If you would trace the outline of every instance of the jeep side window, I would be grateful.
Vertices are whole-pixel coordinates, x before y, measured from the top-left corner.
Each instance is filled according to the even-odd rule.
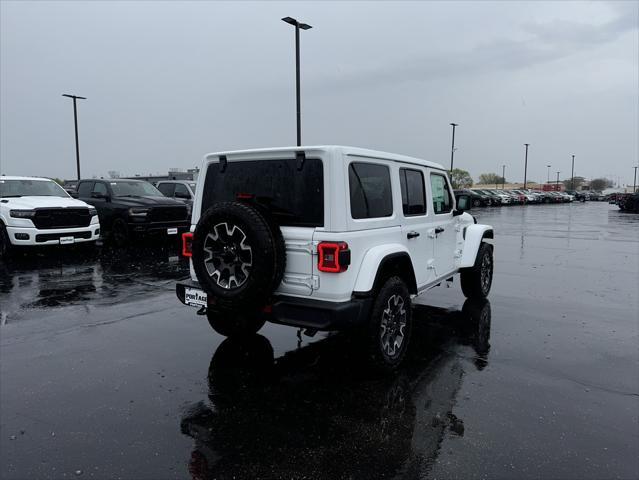
[[[84,198],[87,198],[91,196],[91,193],[94,182],[90,181],[85,181],[87,182],[81,182],[77,189],[78,197]]]
[[[173,196],[174,184],[168,183],[162,183],[157,186],[157,187],[163,195],[168,196],[166,197],[171,197]]]
[[[351,213],[352,219],[360,219],[386,217],[391,216],[393,212],[392,198],[390,176],[389,168],[384,165],[354,162],[349,165],[349,185],[350,193]]]
[[[450,212],[452,209],[452,198],[446,178],[440,174],[431,173],[430,179],[431,183],[431,187],[433,206],[435,214],[441,214]]]
[[[417,170],[401,168],[400,171],[400,178],[403,212],[405,216],[425,215],[426,209],[424,178],[422,172]]]

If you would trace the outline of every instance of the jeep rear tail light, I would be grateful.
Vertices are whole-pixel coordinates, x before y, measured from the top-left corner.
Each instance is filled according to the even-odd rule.
[[[185,257],[192,257],[192,251],[193,233],[191,232],[187,232],[182,234],[182,255]]]
[[[318,264],[318,269],[323,272],[337,273],[345,271],[350,264],[351,258],[350,250],[346,242],[321,242],[318,246],[318,253],[319,257]]]

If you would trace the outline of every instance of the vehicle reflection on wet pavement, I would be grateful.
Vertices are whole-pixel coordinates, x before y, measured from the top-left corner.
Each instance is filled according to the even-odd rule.
[[[320,333],[311,338],[290,327],[268,324],[257,335],[242,342],[226,340],[212,332],[205,319],[177,302],[174,295],[175,280],[188,276],[188,263],[177,257],[177,247],[145,246],[124,252],[105,248],[27,255],[0,266],[0,477],[9,479],[70,478],[353,478],[639,478],[639,446],[639,216],[619,213],[614,206],[600,203],[478,209],[472,213],[496,228],[495,279],[488,304],[465,303],[456,279],[452,287],[440,286],[418,300],[415,330],[409,360],[396,375],[376,376],[362,363],[358,344],[352,335]]]
[[[241,341],[224,340],[214,353],[208,371],[209,401],[197,403],[187,408],[181,422],[182,432],[194,438],[194,448],[189,466],[193,478],[268,478],[275,472],[281,478],[389,478],[401,473],[422,476],[437,456],[445,431],[464,436],[464,422],[452,413],[466,369],[483,369],[487,364],[490,328],[490,303],[485,301],[477,303],[466,302],[461,312],[422,306],[416,308],[415,342],[405,366],[396,375],[376,376],[360,361],[362,353],[353,337],[337,335],[288,353],[276,359],[271,344],[265,336],[257,335]]]

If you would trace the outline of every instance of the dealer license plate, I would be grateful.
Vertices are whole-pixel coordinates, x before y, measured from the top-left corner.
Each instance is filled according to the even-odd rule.
[[[174,235],[178,233],[178,228],[168,228],[167,230],[167,234],[170,235]]]
[[[185,303],[190,306],[207,307],[207,295],[204,291],[197,289],[189,288],[185,288]]]
[[[74,238],[73,236],[69,236],[67,237],[60,237],[59,241],[61,245],[62,244],[73,244],[74,242]]]

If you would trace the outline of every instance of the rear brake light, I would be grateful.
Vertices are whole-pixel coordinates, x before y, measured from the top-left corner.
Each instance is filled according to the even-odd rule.
[[[318,265],[318,269],[323,272],[337,273],[345,271],[350,263],[351,257],[350,250],[347,243],[343,242],[321,242],[318,246],[318,252],[319,256]]]
[[[192,257],[192,251],[193,233],[189,232],[187,232],[182,234],[182,255],[185,257]]]

